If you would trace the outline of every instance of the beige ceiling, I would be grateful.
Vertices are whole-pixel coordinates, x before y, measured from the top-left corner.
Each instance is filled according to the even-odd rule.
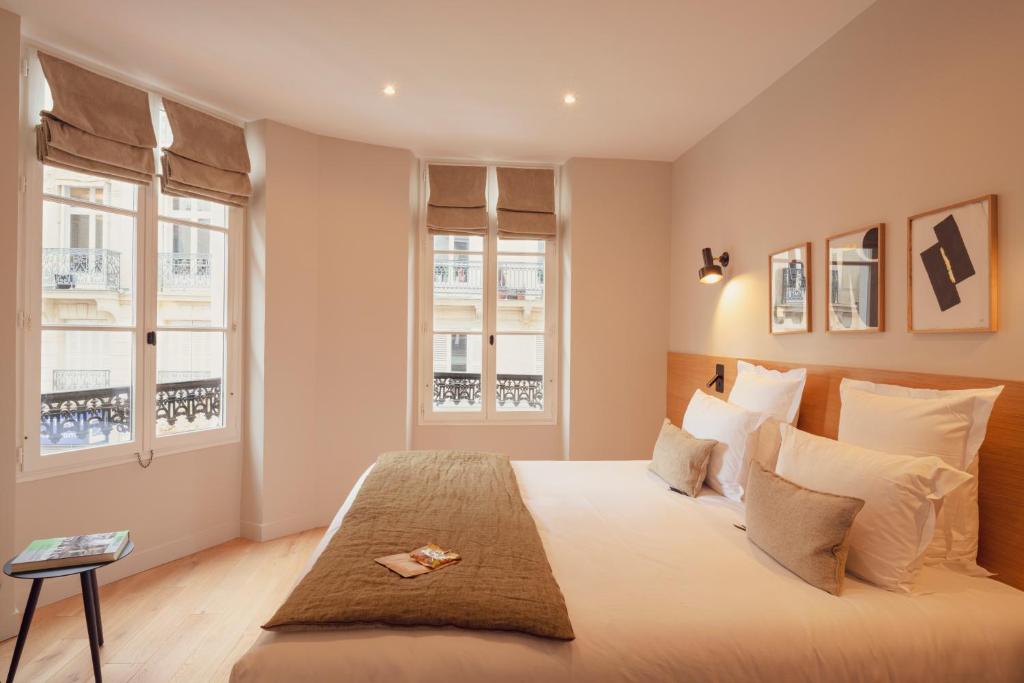
[[[314,132],[355,140],[409,148],[421,156],[550,161],[582,156],[672,160],[720,124],[865,9],[874,0],[547,0],[408,0],[333,1],[307,0],[0,0],[1,5],[23,16],[23,33],[30,38],[245,120],[271,118]],[[379,92],[388,81],[397,84],[398,95],[388,99]],[[561,103],[565,91],[576,92],[579,103],[569,108]]]

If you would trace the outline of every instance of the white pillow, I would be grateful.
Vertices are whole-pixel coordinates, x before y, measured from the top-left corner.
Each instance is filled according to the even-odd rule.
[[[772,370],[742,361],[737,361],[737,377],[728,398],[729,402],[752,411],[765,413],[781,422],[795,424],[798,417],[802,396],[806,381],[806,368],[801,368],[783,372]]]
[[[850,551],[846,567],[849,572],[889,590],[909,590],[919,572],[925,551],[934,535],[936,503],[970,479],[969,475],[947,465],[938,458],[895,455],[858,447],[802,432],[788,425],[782,425],[782,443],[776,473],[795,483],[813,490],[858,498],[865,501],[865,505],[854,521],[850,535]]]
[[[973,476],[972,480],[946,499],[939,514],[939,527],[935,541],[926,554],[926,564],[945,564],[951,568],[973,575],[989,575],[986,571],[977,565],[979,517],[978,502],[978,452],[986,437],[987,427],[995,402],[1003,390],[1003,386],[982,389],[952,390],[918,389],[846,379],[842,380],[840,389],[844,407],[841,413],[839,440],[890,451],[881,441],[872,442],[869,433],[856,436],[843,431],[842,414],[846,409],[846,396],[852,391],[867,392],[878,396],[894,397],[923,402],[926,410],[930,401],[938,401],[937,407],[948,406],[944,401],[970,400],[972,405],[968,408],[969,426],[958,468]],[[899,430],[909,430],[911,426],[904,423]],[[904,441],[908,440],[908,433],[899,437]],[[964,411],[962,403],[955,409]],[[926,450],[919,447],[915,451]]]
[[[938,457],[951,466],[963,471],[965,443],[970,429],[973,399],[969,397],[925,400],[869,393],[841,384],[840,393],[842,403],[839,422],[838,441],[895,454]]]
[[[700,439],[712,439],[718,442],[713,449],[705,480],[710,487],[728,497],[738,501],[742,500],[743,490],[749,470],[749,462],[758,449],[759,428],[765,420],[766,416],[726,402],[711,396],[700,390],[696,390],[683,417],[683,428],[693,436]]]

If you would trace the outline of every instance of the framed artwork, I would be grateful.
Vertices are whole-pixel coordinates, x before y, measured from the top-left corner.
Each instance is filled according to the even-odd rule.
[[[769,255],[769,305],[770,333],[774,335],[811,332],[811,306],[810,302],[811,278],[810,258],[811,244],[805,243]]]
[[[881,223],[829,237],[826,241],[826,332],[880,332],[884,330],[884,319],[885,225]]]
[[[908,332],[993,332],[997,330],[997,204],[995,195],[988,195],[908,217]]]

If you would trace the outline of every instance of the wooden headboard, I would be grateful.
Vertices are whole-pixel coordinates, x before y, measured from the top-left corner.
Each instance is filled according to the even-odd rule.
[[[837,436],[840,408],[839,386],[843,377],[911,387],[953,389],[988,387],[1004,383],[1005,388],[995,406],[980,457],[980,543],[979,564],[997,574],[997,579],[1024,590],[1024,382],[831,366],[770,362],[743,358],[772,369],[786,370],[804,366],[808,373],[798,426],[805,431],[832,438]],[[725,364],[726,374],[724,399],[728,394],[736,374],[736,359],[679,353],[668,353],[667,416],[678,425],[694,390],[699,388],[713,392],[705,386],[715,374],[715,363]]]

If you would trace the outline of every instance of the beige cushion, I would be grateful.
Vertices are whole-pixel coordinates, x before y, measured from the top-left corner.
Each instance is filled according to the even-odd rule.
[[[712,451],[718,441],[707,439],[697,439],[665,419],[654,449],[650,470],[666,481],[669,485],[694,498],[703,485]]]
[[[751,465],[746,491],[746,523],[748,539],[785,567],[811,585],[837,596],[842,587],[849,548],[849,536],[855,517],[864,505],[864,501],[856,498],[810,490],[768,471],[756,462]]]

